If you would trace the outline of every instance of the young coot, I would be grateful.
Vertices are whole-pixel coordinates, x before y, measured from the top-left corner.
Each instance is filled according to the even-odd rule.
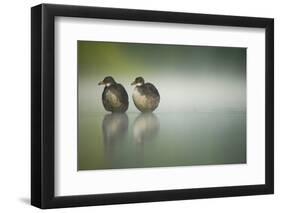
[[[141,77],[137,77],[134,82],[131,83],[131,85],[136,85],[133,92],[133,100],[136,107],[142,112],[151,112],[155,110],[158,106],[160,101],[160,95],[158,91],[154,85],[150,83],[145,83],[144,79]]]
[[[104,108],[108,111],[113,112],[125,112],[128,108],[128,95],[124,87],[120,84],[116,82],[115,81],[111,76],[107,76],[109,77],[105,77],[103,81],[99,82],[98,86],[99,85],[105,85],[104,92],[103,90],[102,96],[102,100]]]

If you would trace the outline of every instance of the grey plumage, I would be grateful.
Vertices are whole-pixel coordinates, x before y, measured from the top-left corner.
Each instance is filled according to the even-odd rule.
[[[102,96],[102,100],[104,108],[108,111],[113,112],[125,112],[128,108],[129,103],[128,102],[128,95],[124,87],[120,84],[115,82],[115,80],[111,77],[106,77],[103,81],[98,84],[101,85],[105,85],[105,87]]]
[[[141,95],[148,95],[152,97],[153,98],[160,98],[159,92],[158,91],[154,85],[150,83],[145,83],[141,86],[137,86],[138,89]]]
[[[116,112],[125,112],[128,108],[128,95],[126,91],[122,85],[120,84],[116,84],[108,87],[105,87],[102,95],[102,99],[104,107],[107,111]]]
[[[131,84],[136,86],[133,93],[133,100],[136,107],[142,112],[151,112],[155,110],[158,106],[160,101],[160,95],[157,89],[153,84],[149,83],[145,83],[143,78],[141,77],[139,77],[135,79],[135,81]]]

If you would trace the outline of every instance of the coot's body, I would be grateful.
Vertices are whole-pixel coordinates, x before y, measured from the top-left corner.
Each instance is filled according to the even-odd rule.
[[[139,110],[142,112],[151,112],[155,110],[158,106],[160,101],[160,95],[158,91],[154,85],[150,83],[145,83],[143,78],[142,77],[138,77],[132,84],[137,86],[134,89],[133,95],[133,99],[134,103],[138,110]]]
[[[128,108],[129,103],[128,102],[128,95],[124,87],[120,84],[115,82],[113,78],[111,77],[106,77],[103,81],[98,84],[101,85],[105,85],[105,87],[102,96],[102,100],[105,110],[112,112],[125,112]]]

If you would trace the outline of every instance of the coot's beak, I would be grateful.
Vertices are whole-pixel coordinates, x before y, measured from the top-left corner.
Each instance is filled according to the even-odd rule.
[[[131,85],[135,85],[136,83],[136,81],[135,81],[131,83]]]
[[[104,83],[105,82],[101,81],[97,84],[100,85],[104,85]]]

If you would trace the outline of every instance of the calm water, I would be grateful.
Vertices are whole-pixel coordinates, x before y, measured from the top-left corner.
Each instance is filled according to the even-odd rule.
[[[151,113],[147,114],[135,113],[118,114],[96,113],[89,115],[90,113],[80,114],[79,121],[78,162],[78,170],[110,169],[131,168],[156,167],[181,166],[201,165],[230,164],[246,163],[246,112],[226,112],[222,113],[198,112],[189,112],[187,113]]]

